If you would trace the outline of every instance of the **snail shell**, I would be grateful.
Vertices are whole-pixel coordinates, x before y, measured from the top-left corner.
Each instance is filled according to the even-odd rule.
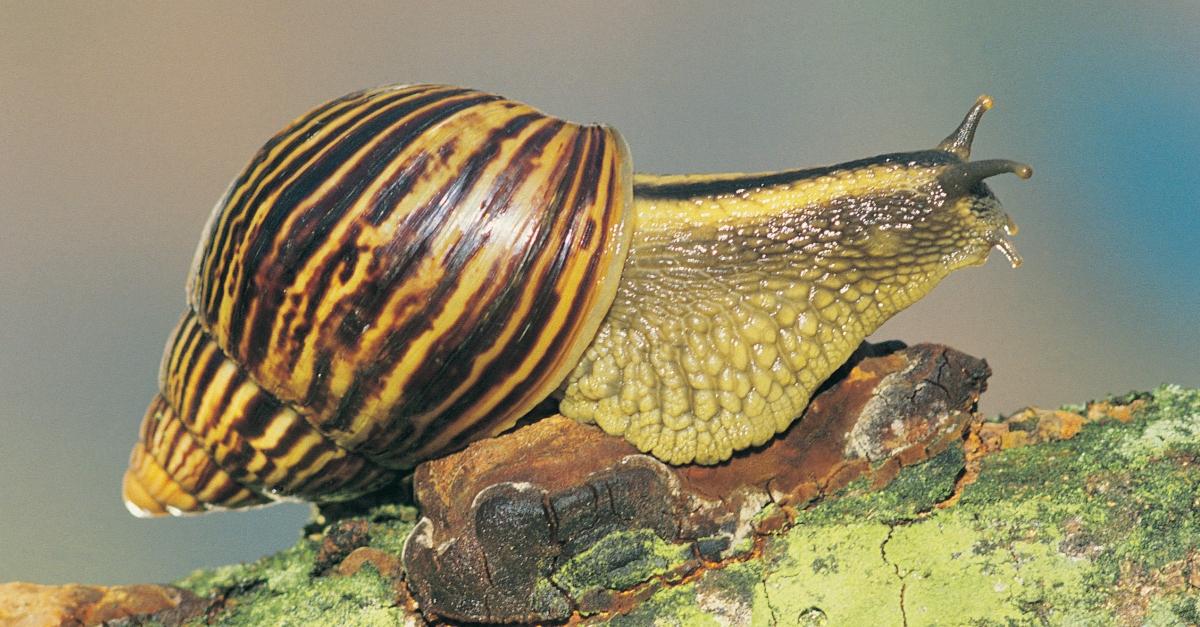
[[[983,179],[1006,172],[1029,177],[1029,166],[1006,160],[969,161],[972,136],[991,99],[980,98],[957,129],[934,149],[891,154],[820,168],[761,174],[633,176],[623,139],[610,127],[572,124],[495,95],[445,86],[418,85],[362,91],[326,104],[305,115],[267,142],[217,204],[194,259],[186,310],[164,352],[157,395],[144,418],[123,486],[127,507],[137,515],[177,514],[295,499],[337,501],[368,493],[418,463],[512,427],[521,416],[557,390],[563,415],[590,422],[669,463],[716,463],[773,437],[797,419],[817,387],[885,320],[922,297],[953,270],[983,263],[993,247],[1020,261],[1007,238],[1016,230]]]
[[[266,143],[217,204],[195,257],[188,292],[189,308],[171,336],[160,370],[160,394],[150,406],[124,482],[127,505],[139,515],[255,504],[282,497],[333,500],[364,493],[425,458],[507,428],[557,387],[585,349],[614,297],[629,241],[630,168],[624,141],[610,128],[572,124],[494,95],[452,87],[422,85],[362,91],[328,103],[304,115]]]

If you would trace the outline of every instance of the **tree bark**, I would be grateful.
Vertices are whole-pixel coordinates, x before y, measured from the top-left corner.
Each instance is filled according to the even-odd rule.
[[[1200,472],[1200,391],[1169,387],[1058,410],[1028,410],[987,422],[973,411],[989,374],[985,362],[939,345],[864,348],[814,400],[804,416],[773,442],[717,467],[669,467],[590,427],[552,416],[417,468],[412,488],[422,509],[377,497],[373,503],[325,508],[296,546],[254,563],[195,573],[174,586],[144,591],[161,606],[136,606],[104,617],[172,624],[402,624],[496,622],[722,625],[1199,624],[1200,620]],[[89,615],[61,588],[11,590],[0,587],[0,623],[54,593],[75,603],[43,624]]]

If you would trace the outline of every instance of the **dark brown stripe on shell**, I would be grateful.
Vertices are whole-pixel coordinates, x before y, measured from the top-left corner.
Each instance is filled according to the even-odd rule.
[[[364,281],[358,292],[363,296],[355,300],[356,315],[365,323],[377,320],[395,286],[411,278],[411,273],[418,269],[417,262],[427,258],[429,243],[439,227],[446,222],[447,212],[455,208],[463,197],[469,194],[499,150],[500,144],[542,117],[531,113],[511,118],[503,127],[492,130],[479,149],[469,157],[458,175],[448,182],[421,207],[408,214],[397,228],[395,239],[374,258],[370,274],[375,280]],[[424,315],[409,317],[401,327],[390,332],[382,350],[364,362],[351,385],[352,393],[345,395],[332,416],[322,422],[323,427],[338,430],[346,429],[356,412],[362,395],[373,392],[369,387],[381,383],[381,374],[389,372],[404,355],[408,345],[414,337],[425,331],[443,308],[454,287],[465,258],[449,260],[456,265],[447,268],[447,274],[432,294],[427,295],[421,304]],[[325,406],[329,388],[319,387],[326,381],[314,378],[315,387],[311,387],[305,398],[316,411]]]
[[[177,325],[172,340],[168,342],[168,356],[163,362],[159,375],[159,388],[166,397],[178,397],[181,391],[178,387],[178,382],[172,383],[170,379],[170,373],[177,372],[182,368],[182,363],[185,358],[190,359],[199,334],[198,325],[194,324],[194,317],[189,314],[183,317]]]
[[[353,107],[368,96],[368,91],[364,90],[335,100],[315,108],[305,115],[292,122],[289,126],[272,137],[258,152],[230,186],[227,197],[222,199],[223,204],[240,195],[237,205],[244,207],[250,195],[256,193],[263,181],[273,173],[284,160],[294,156],[296,146],[309,139],[324,126],[325,119],[305,131],[305,128],[323,116],[334,117],[340,112]],[[219,244],[218,251],[225,245],[230,220],[214,221],[212,230],[207,236],[206,240],[210,245]],[[265,163],[271,152],[286,140],[285,144],[270,163]],[[242,213],[241,209],[233,206],[226,216],[234,215]],[[253,182],[249,178],[258,170]]]
[[[229,262],[230,247],[241,241],[250,218],[261,199],[268,196],[300,169],[307,166],[314,156],[327,149],[330,144],[339,140],[343,134],[384,108],[428,91],[424,89],[406,89],[382,94],[362,93],[367,97],[365,106],[329,132],[323,141],[313,143],[297,154],[296,149],[313,136],[315,132],[299,133],[304,124],[294,125],[277,136],[293,135],[289,143],[268,166],[263,168],[253,183],[245,187],[233,205],[220,208],[220,219],[215,219],[208,249],[204,254],[204,261],[198,269],[198,280],[209,279],[225,275]],[[205,320],[214,309],[221,298],[222,282],[211,279],[206,285],[197,285],[197,297],[193,298],[193,305]],[[331,119],[363,104],[347,99],[344,106],[321,107],[317,111],[321,114],[328,113]],[[231,196],[222,202],[229,202],[241,187],[231,188]],[[290,160],[289,165],[280,172],[280,165]],[[244,171],[253,172],[253,164]],[[226,298],[233,293],[226,291]]]
[[[184,489],[197,498],[215,481],[220,489],[206,502],[217,505],[225,504],[236,497],[240,503],[246,499],[241,493],[246,488],[229,479],[211,457],[195,440],[169,408],[169,404],[160,396],[155,397],[143,422],[142,441],[148,453],[159,463],[160,467]],[[181,475],[182,468],[189,459],[198,462],[199,473],[192,475]],[[171,464],[173,458],[178,458],[182,464]]]
[[[221,506],[231,506],[268,501],[248,491],[225,474],[211,457],[197,442],[173,413],[168,403],[160,396],[156,396],[147,411],[142,424],[140,443],[144,450],[179,487],[198,500],[201,494],[217,486],[217,491],[203,503]],[[189,460],[198,463],[199,473],[190,475],[182,475],[182,466],[186,466]],[[180,459],[181,464],[171,464],[172,459]]]
[[[424,446],[431,440],[430,433],[442,438],[449,432],[458,432],[452,441],[456,446],[490,433],[512,417],[507,417],[504,409],[518,406],[530,392],[525,385],[516,387],[497,404],[495,410],[473,423],[454,420],[476,404],[478,400],[510,376],[510,365],[520,360],[537,359],[533,373],[549,372],[549,364],[560,358],[567,344],[574,339],[581,319],[587,315],[587,308],[595,305],[587,299],[571,299],[567,301],[568,317],[557,329],[547,329],[539,322],[547,319],[549,312],[559,307],[564,295],[557,285],[571,256],[579,253],[579,246],[561,246],[542,274],[524,285],[524,290],[536,296],[521,325],[526,331],[511,340],[484,371],[469,391],[445,412],[411,447],[420,456],[431,454]],[[594,227],[585,209],[595,202],[595,188],[591,185],[581,185],[572,181],[577,186],[574,205],[559,214],[567,221],[563,228],[562,242],[579,242],[574,231],[578,228],[585,232]],[[592,128],[583,161],[584,169],[580,182],[596,182],[604,166],[606,145],[602,138],[603,128]],[[588,261],[587,272],[581,285],[591,285],[595,278],[602,255],[590,255]],[[532,355],[532,349],[540,337],[548,333],[554,333],[549,349],[539,355]],[[612,192],[619,174],[615,171],[610,174],[609,203],[620,202],[620,195]],[[604,211],[605,233],[613,211]]]
[[[189,317],[181,328],[181,336],[198,328],[202,347],[193,349],[193,353],[205,352],[204,358],[191,361],[191,368],[176,372],[173,377],[183,381],[182,388],[188,390],[187,411],[178,414],[181,423],[199,444],[205,442],[204,433],[215,434],[226,449],[220,457],[209,450],[216,464],[241,484],[277,495],[297,495],[309,498],[333,498],[360,493],[365,489],[390,480],[392,473],[373,464],[360,456],[342,451],[340,456],[322,462],[323,467],[314,471],[313,466],[321,456],[340,449],[299,417],[284,431],[273,447],[254,449],[250,441],[265,434],[285,405],[254,384],[240,368],[231,368],[232,376],[216,390],[216,373],[227,359],[213,340],[206,335],[193,317]],[[282,481],[268,483],[265,479],[283,468],[279,464],[305,435],[305,429],[312,436],[319,437],[322,444],[312,447],[284,472]],[[232,397],[240,387],[249,382],[255,393],[238,411]],[[216,413],[210,414],[200,411],[204,396],[219,393]],[[257,472],[248,472],[247,466],[260,454],[265,462]],[[228,431],[219,426],[225,416],[230,418]]]
[[[329,183],[337,169],[386,129],[402,121],[425,104],[436,104],[418,118],[415,127],[423,129],[472,105],[494,100],[493,96],[482,95],[456,100],[437,94],[424,98],[418,98],[386,112],[364,123],[341,138],[281,190],[257,229],[247,235],[239,253],[245,267],[236,279],[227,275],[224,281],[237,284],[227,340],[230,352],[244,359],[244,365],[251,369],[261,361],[267,347],[260,342],[262,327],[274,318],[265,313],[256,320],[249,319],[251,306],[260,303],[263,309],[273,311],[278,305],[279,290],[283,285],[271,276],[261,276],[259,270],[264,264],[281,272],[294,272],[299,269],[286,261],[279,262],[270,254],[283,223],[300,204],[309,200],[318,187]],[[364,157],[355,168],[356,175],[338,178],[334,187],[352,198],[334,197],[333,206],[317,208],[308,216],[323,215],[318,224],[327,228],[336,222],[364,188],[388,163],[380,156],[379,161]],[[304,242],[287,242],[287,248],[306,256],[320,243],[319,236]],[[399,151],[406,146],[384,141],[376,149]],[[405,124],[400,128],[411,132],[418,130]],[[243,335],[252,330],[249,337],[244,343]]]
[[[490,275],[503,286],[493,299],[465,313],[476,317],[463,319],[449,334],[438,339],[429,352],[443,358],[422,361],[411,379],[415,389],[405,405],[413,414],[427,412],[448,390],[434,389],[439,385],[460,383],[471,368],[475,355],[481,355],[496,339],[491,326],[494,320],[502,328],[519,295],[520,284],[504,280],[505,277],[516,277],[536,259],[531,254],[511,257],[507,267],[493,267]],[[451,290],[456,288],[465,267],[486,245],[496,220],[509,211],[513,194],[517,191],[533,161],[541,155],[546,145],[562,128],[557,124],[546,124],[535,132],[517,151],[518,159],[504,167],[510,172],[489,198],[442,261],[442,267],[446,278],[428,310],[431,320],[443,311]],[[532,238],[530,250],[539,250],[545,243],[544,228],[541,236]],[[396,364],[388,363],[385,370],[393,368]],[[398,343],[407,343],[408,338]]]
[[[244,343],[248,348],[242,355],[248,368],[253,369],[265,356],[271,330],[274,326],[284,291],[294,283],[297,273],[314,254],[325,246],[328,233],[360,199],[361,195],[410,143],[415,136],[461,110],[488,100],[483,97],[448,103],[441,108],[427,110],[399,125],[370,152],[361,158],[357,166],[343,176],[316,202],[295,219],[295,227],[287,234],[269,233],[265,227],[256,242],[260,249],[273,244],[280,252],[263,260],[260,265],[247,267],[247,279],[260,285],[261,290],[252,319],[242,324],[237,324],[236,313],[230,340],[232,346],[240,346],[240,330],[250,328]],[[301,188],[289,188],[272,207],[270,215],[264,223],[289,216],[295,211],[295,204],[305,202],[312,191]],[[314,305],[322,300],[333,270],[326,266],[324,280],[319,290],[308,293],[309,302]],[[305,183],[325,186],[326,181],[314,179]],[[345,145],[347,152],[355,151],[362,146]],[[358,138],[364,142],[374,140],[378,135]],[[262,267],[266,271],[255,274],[256,267]],[[311,310],[305,318],[311,320]],[[244,298],[237,303],[250,302]]]
[[[539,277],[526,277],[531,266],[540,259],[530,255],[511,259],[506,267],[494,270],[495,277],[523,277],[522,281],[507,281],[492,306],[497,317],[484,316],[490,321],[495,320],[496,328],[477,329],[486,333],[474,333],[461,340],[462,345],[455,350],[453,342],[444,337],[438,348],[448,353],[445,365],[465,361],[468,373],[475,360],[466,358],[491,348],[499,331],[513,322],[510,318],[512,310],[526,293],[546,295],[570,252],[564,245],[554,251],[554,259]],[[410,449],[420,449],[433,436],[440,435],[461,416],[466,415],[496,384],[509,376],[513,357],[519,360],[527,357],[524,353],[514,355],[515,351],[528,350],[527,346],[539,337],[541,330],[536,327],[536,316],[544,314],[545,310],[535,311],[536,303],[517,326],[525,327],[484,370],[479,380],[461,395],[457,401],[428,424],[416,425],[407,433]],[[591,132],[577,133],[565,172],[559,172],[559,183],[548,207],[557,207],[559,211],[542,210],[529,250],[540,251],[546,248],[550,236],[566,231],[559,228],[558,219],[572,219],[581,208],[579,201],[584,195],[577,188],[580,180],[585,180],[590,154],[601,143],[593,138]],[[440,398],[445,398],[460,385],[465,373],[457,374],[425,372],[424,378]],[[561,206],[573,191],[577,202],[570,209]],[[500,416],[505,415],[503,402],[493,413]],[[427,390],[425,386],[417,385],[418,391]],[[439,382],[449,389],[438,389]],[[564,329],[573,329],[572,325],[565,325]],[[558,304],[556,293],[553,304]]]
[[[507,212],[513,195],[526,180],[525,176],[533,161],[540,157],[547,144],[562,128],[558,122],[544,122],[514,153],[515,161],[505,164],[505,178],[463,229],[462,235],[441,261],[442,275],[437,286],[421,306],[426,315],[409,317],[406,323],[391,332],[383,345],[391,350],[380,353],[372,362],[373,370],[390,373],[407,354],[407,346],[417,337],[429,330],[429,326],[444,310],[469,262],[487,245],[496,220]],[[404,414],[379,417],[375,435],[362,447],[365,454],[380,454],[387,450],[404,429],[395,429],[397,423],[409,425],[413,417],[428,411],[453,391],[440,388],[444,384],[458,385],[470,372],[474,359],[458,359],[452,363],[445,346],[464,342],[463,336],[481,325],[480,314],[487,316],[487,309],[468,308],[463,319],[458,321],[447,337],[440,338],[417,364],[418,368],[410,380],[404,403]],[[471,156],[466,169],[472,177],[481,176],[500,146],[489,141],[482,150]],[[506,301],[504,294],[518,288],[505,277],[519,276],[494,268],[490,274],[504,288],[490,306],[510,308],[514,303]],[[379,380],[364,372],[356,376],[353,400],[358,401],[363,395],[378,393]],[[497,134],[495,140],[501,140],[518,134],[532,118]],[[466,181],[461,177],[454,182],[468,194],[477,180]],[[443,370],[441,379],[427,367],[440,365],[457,371],[452,374]],[[345,402],[338,411],[357,412],[357,404]]]

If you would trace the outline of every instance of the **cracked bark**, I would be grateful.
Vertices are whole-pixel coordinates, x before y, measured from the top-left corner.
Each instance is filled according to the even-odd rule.
[[[595,429],[560,417],[548,418],[496,439],[477,442],[463,452],[419,466],[413,482],[424,516],[406,545],[404,559],[413,595],[431,616],[481,622],[568,620],[575,612],[607,613],[646,590],[646,584],[616,590],[602,581],[588,591],[571,591],[559,571],[582,554],[619,572],[630,567],[619,545],[596,553],[599,539],[640,529],[652,531],[663,545],[685,546],[694,558],[664,575],[648,576],[651,585],[744,558],[745,548],[734,547],[738,538],[756,538],[788,528],[798,511],[861,479],[878,489],[892,480],[901,469],[961,444],[989,372],[985,362],[941,346],[888,344],[880,346],[865,345],[813,400],[802,419],[768,445],[741,454],[719,467],[670,467]],[[725,541],[716,561],[703,559],[699,542]],[[482,562],[506,577],[481,578],[463,565]],[[563,451],[589,451],[586,456],[560,455]],[[482,613],[479,599],[491,601]]]
[[[895,575],[900,584],[898,599],[899,609],[903,626],[907,627],[908,621],[905,605],[905,595],[907,584],[906,579],[907,573],[901,574],[900,565],[891,561],[887,556],[887,545],[892,539],[898,524],[890,524],[888,533],[880,545],[880,557],[885,564],[892,568]]]

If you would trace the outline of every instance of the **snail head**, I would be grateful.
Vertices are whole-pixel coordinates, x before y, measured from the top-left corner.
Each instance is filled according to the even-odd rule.
[[[947,262],[954,268],[983,263],[992,247],[1000,250],[1014,267],[1020,266],[1021,258],[1007,236],[1017,234],[1017,225],[1001,208],[1000,203],[984,181],[991,177],[1009,172],[1025,180],[1033,174],[1029,165],[1006,159],[969,160],[973,138],[983,113],[993,106],[990,96],[982,95],[976,101],[957,128],[934,149],[934,161],[944,162],[930,171],[932,177],[926,189],[934,210],[930,216],[935,223],[942,222],[943,235],[952,246]]]
[[[990,97],[980,96],[955,131],[933,149],[887,154],[819,169],[797,172],[790,182],[795,199],[789,203],[810,208],[801,212],[803,223],[815,231],[808,235],[820,241],[837,240],[841,249],[835,256],[851,255],[857,268],[882,272],[889,269],[908,282],[924,283],[927,288],[953,270],[984,263],[993,248],[1000,250],[1015,268],[1022,261],[1008,238],[1018,231],[985,181],[991,177],[1009,172],[1025,179],[1032,175],[1031,166],[1005,159],[969,160],[973,138],[983,113],[993,105]]]

